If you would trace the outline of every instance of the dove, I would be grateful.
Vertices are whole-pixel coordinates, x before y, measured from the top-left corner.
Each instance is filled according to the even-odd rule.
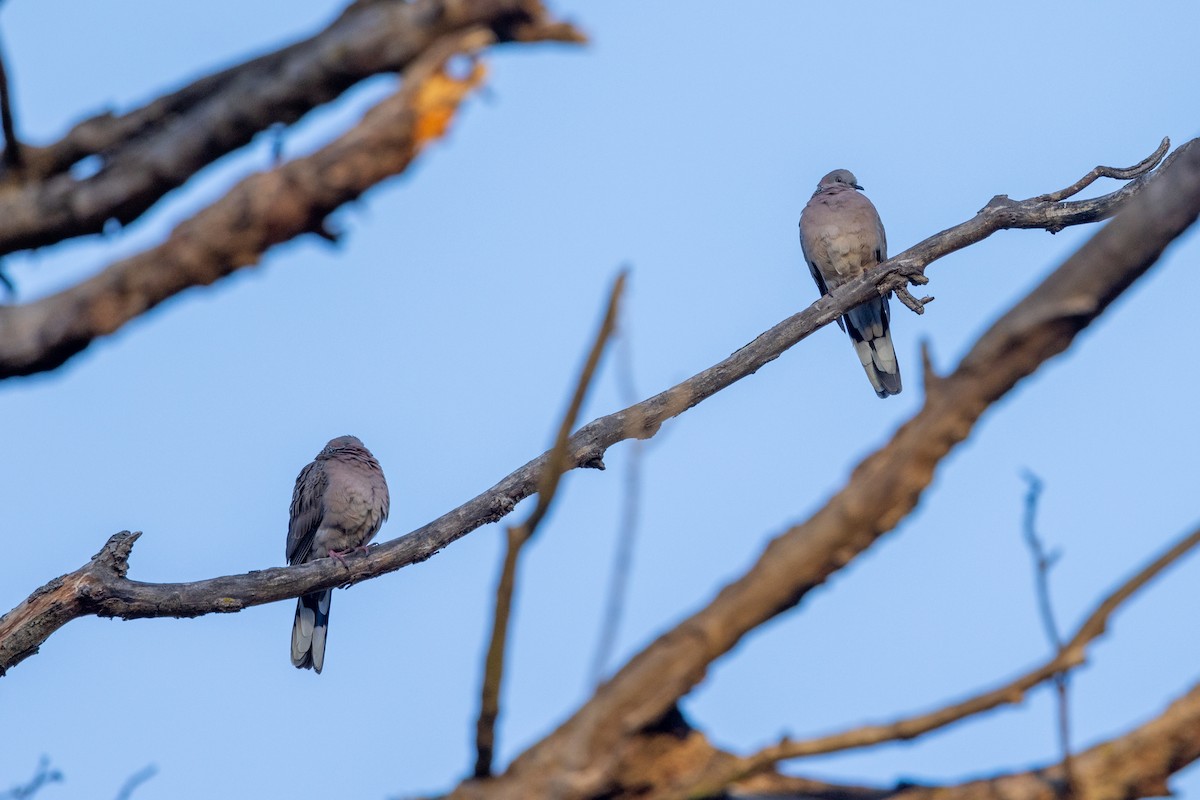
[[[341,559],[356,548],[364,550],[388,516],[390,502],[388,488],[379,463],[359,439],[353,436],[342,436],[329,441],[312,462],[303,468],[297,478],[291,503],[286,555],[289,566],[327,557]],[[327,589],[298,597],[291,642],[291,662],[298,668],[312,668],[318,673],[322,672],[332,589]]]
[[[807,264],[821,294],[825,295],[887,258],[885,232],[877,211],[850,171],[838,168],[821,179],[814,194],[801,213],[799,224],[802,250]],[[837,323],[851,338],[860,361],[875,392],[881,399],[900,393],[902,388],[898,363],[889,330],[889,294],[872,299],[849,310]]]

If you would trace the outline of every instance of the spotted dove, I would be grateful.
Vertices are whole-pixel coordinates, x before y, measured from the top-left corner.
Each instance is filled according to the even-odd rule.
[[[326,557],[341,558],[355,549],[362,548],[375,536],[389,512],[389,493],[380,465],[359,439],[353,436],[342,436],[329,441],[313,461],[302,469],[296,481],[291,507],[286,553],[288,564],[299,564]],[[291,640],[291,658],[295,667],[322,670],[332,589],[325,589],[298,598]]]
[[[823,296],[887,258],[885,233],[877,211],[868,198],[859,192],[862,188],[849,170],[839,169],[823,176],[816,191],[801,213],[799,225],[802,249],[811,274]],[[902,387],[897,359],[889,331],[889,294],[860,304],[848,311],[838,322],[851,338],[870,383],[880,398],[900,393]]]

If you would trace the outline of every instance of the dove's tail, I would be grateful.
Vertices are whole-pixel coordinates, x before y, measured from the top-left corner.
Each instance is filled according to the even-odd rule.
[[[332,590],[324,590],[298,598],[292,633],[291,646],[292,663],[298,668],[312,668],[318,673],[322,671]]]
[[[849,311],[844,318],[847,330],[853,341],[857,353],[869,380],[877,395],[882,398],[901,393],[902,388],[898,362],[889,332],[889,311],[887,296],[860,305]]]

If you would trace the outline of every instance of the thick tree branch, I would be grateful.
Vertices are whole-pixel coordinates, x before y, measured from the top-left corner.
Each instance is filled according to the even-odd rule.
[[[99,337],[110,334],[135,317],[189,287],[209,284],[259,260],[269,248],[309,232],[330,236],[324,227],[325,217],[380,182],[405,170],[427,144],[444,134],[462,100],[483,81],[484,69],[479,63],[466,79],[451,78],[442,68],[448,58],[459,53],[470,53],[494,40],[491,32],[480,27],[441,38],[406,70],[400,91],[370,110],[355,127],[315,153],[243,179],[218,201],[177,226],[161,245],[108,266],[102,273],[62,292],[28,304],[0,308],[0,377],[30,374],[55,368]]]
[[[942,458],[967,437],[983,412],[1044,362],[1069,347],[1075,337],[1159,257],[1165,247],[1193,223],[1200,211],[1200,145],[1187,144],[1146,191],[983,335],[952,374],[928,387],[923,408],[882,448],[856,467],[847,485],[810,519],[772,541],[750,571],[724,588],[712,602],[651,643],[608,682],[564,724],[517,759],[505,774],[490,781],[465,782],[454,792],[458,798],[589,797],[608,791],[623,750],[641,728],[652,723],[702,680],[711,662],[734,647],[747,632],[791,607],[890,530],[914,508]],[[837,302],[836,294],[817,304]]]
[[[491,776],[495,743],[495,724],[498,718],[508,630],[518,563],[521,551],[534,535],[550,509],[562,477],[567,468],[565,463],[569,438],[597,371],[602,355],[616,327],[619,303],[626,281],[627,273],[622,271],[612,285],[601,323],[579,375],[571,398],[559,424],[554,443],[548,457],[548,466],[540,478],[536,506],[525,521],[506,530],[506,549],[497,586],[492,629],[485,659],[480,708],[476,729],[476,761],[473,773],[476,778]]]
[[[467,3],[444,0],[377,0],[353,5],[324,30],[313,37],[198,80],[125,115],[102,114],[77,124],[61,141],[44,148],[24,147],[24,170],[0,174],[0,254],[51,244],[73,237],[101,232],[110,218],[128,224],[207,165],[249,143],[255,135],[277,124],[292,124],[313,109],[331,101],[358,82],[375,74],[405,70],[437,40],[483,26],[501,41],[532,38],[582,42],[582,35],[572,27],[551,21],[539,0],[473,0]],[[76,179],[66,169],[89,155],[100,159],[98,172]]]
[[[1036,295],[1018,306],[981,341],[955,374],[927,386],[926,408],[920,417],[930,428],[910,423],[897,434],[897,441],[858,468],[852,485],[861,488],[878,471],[884,479],[865,504],[856,506],[859,490],[821,513],[826,545],[840,514],[856,524],[846,534],[855,537],[863,527],[881,532],[895,524],[924,487],[938,458],[969,431],[971,418],[1020,377],[1069,344],[1070,337],[1106,307],[1200,211],[1200,148],[1194,140],[1175,152],[1161,170],[1166,188],[1126,216],[1144,229],[1137,242],[1112,241],[1114,229],[1129,237],[1128,225],[1112,225],[1043,284]],[[68,619],[88,614],[126,618],[185,617],[232,611],[375,577],[424,560],[476,528],[505,517],[519,501],[535,493],[550,456],[542,454],[468,502],[411,533],[373,548],[369,556],[348,559],[346,567],[330,559],[183,584],[151,584],[124,580],[79,582],[89,567],[52,581],[0,620],[0,673],[22,660]],[[912,252],[936,252],[938,235],[840,288],[765,333],[718,364],[647,400],[589,423],[570,437],[567,467],[599,467],[607,449],[622,440],[652,437],[662,423],[754,372],[812,333],[878,292],[878,276],[899,274],[898,262]],[[17,334],[10,317],[0,308],[0,349]],[[684,672],[698,681],[705,669],[691,656]],[[835,543],[833,558],[846,564],[856,551],[846,549]],[[661,676],[677,689],[687,683],[673,669]],[[987,358],[1010,364],[1009,372],[989,369]],[[84,585],[88,602],[81,606],[71,598]],[[1096,259],[1095,275],[1081,267],[1082,260]],[[943,405],[948,410],[943,422],[929,421]],[[780,600],[780,611],[800,598],[796,595]],[[127,534],[117,534],[105,548],[115,547]],[[626,669],[644,675],[641,660]],[[887,503],[873,520],[862,518]],[[687,640],[692,634],[684,632],[671,638]],[[1094,253],[1102,247],[1113,247],[1112,253]],[[1052,213],[1051,206],[1028,214]],[[611,696],[608,686],[596,698]],[[812,563],[800,575],[813,574]]]
[[[1117,609],[1162,572],[1200,544],[1200,527],[1176,542],[1100,601],[1068,641],[1057,648],[1051,659],[1005,684],[930,712],[880,724],[865,725],[812,739],[797,741],[786,739],[746,758],[726,760],[718,764],[716,770],[696,777],[685,786],[661,795],[667,797],[705,797],[716,794],[727,786],[763,771],[782,761],[871,746],[893,741],[910,740],[998,707],[1022,702],[1027,692],[1037,686],[1085,663],[1087,646],[1105,633],[1112,616]],[[1063,764],[1067,776],[1073,775],[1068,751],[1064,752]]]
[[[98,337],[110,334],[131,319],[188,287],[208,284],[256,261],[268,246],[307,232],[321,232],[320,220],[340,204],[404,168],[413,156],[414,117],[405,100],[422,96],[409,85],[397,97],[378,106],[357,127],[316,154],[244,180],[223,199],[177,228],[165,245],[115,264],[94,278],[57,295],[25,305],[0,308],[0,379],[55,369]],[[1006,228],[1044,228],[1052,231],[1106,217],[1143,187],[1145,175],[1115,192],[1080,203],[1012,202],[998,195],[973,219],[935,235],[819,300],[807,311],[782,322],[717,366],[654,398],[639,422],[648,437],[661,421],[682,412],[727,384],[754,371],[835,317],[839,304],[856,305],[881,292],[903,290],[908,282],[925,283],[924,270],[932,261]],[[203,232],[209,242],[240,241],[238,249],[208,250],[187,239]],[[558,27],[549,24],[525,28],[522,36],[558,35]],[[406,71],[408,85],[425,69],[416,64]],[[290,201],[270,209],[275,196],[285,196]]]

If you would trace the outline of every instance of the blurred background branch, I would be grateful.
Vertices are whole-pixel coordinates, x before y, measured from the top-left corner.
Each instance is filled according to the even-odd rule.
[[[520,524],[506,528],[506,546],[497,585],[492,628],[486,655],[481,692],[480,710],[476,726],[476,759],[473,776],[483,778],[491,775],[495,748],[495,726],[499,715],[505,656],[518,563],[521,551],[532,538],[550,510],[556,496],[563,474],[570,466],[567,457],[569,437],[594,379],[605,349],[616,328],[620,300],[627,278],[627,272],[622,271],[613,282],[601,323],[586,357],[567,407],[558,426],[546,467],[539,481],[536,504],[529,517]]]

